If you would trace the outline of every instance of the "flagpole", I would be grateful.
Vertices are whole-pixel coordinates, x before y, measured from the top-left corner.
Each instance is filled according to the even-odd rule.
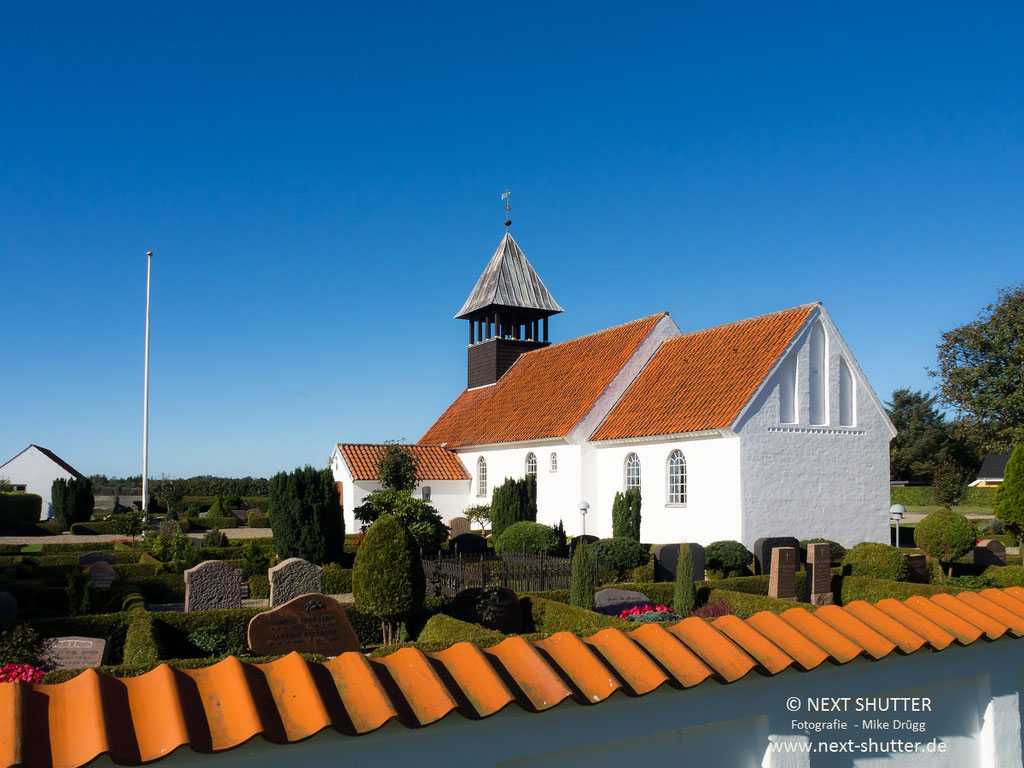
[[[143,460],[142,483],[142,511],[147,513],[149,504],[148,481],[148,427],[149,405],[149,351],[150,329],[150,287],[152,251],[147,251],[146,309],[145,328],[144,375],[143,428]]]

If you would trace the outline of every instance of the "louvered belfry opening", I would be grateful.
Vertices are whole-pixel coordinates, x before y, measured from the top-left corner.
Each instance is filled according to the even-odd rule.
[[[467,387],[473,388],[496,383],[522,353],[549,345],[548,318],[564,311],[554,299],[510,233],[506,232],[495,253],[456,318],[468,320],[469,338],[467,361]]]

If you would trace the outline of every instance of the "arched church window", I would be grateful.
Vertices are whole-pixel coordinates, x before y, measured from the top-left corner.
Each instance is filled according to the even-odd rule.
[[[487,495],[487,465],[485,460],[482,456],[478,458],[477,465],[477,496],[484,497]]]
[[[685,504],[687,499],[686,464],[684,455],[680,450],[676,449],[669,454],[667,465],[667,504]]]
[[[636,453],[630,453],[626,458],[624,468],[624,474],[625,478],[624,487],[626,491],[632,488],[639,488],[641,483],[641,468],[640,461]]]
[[[855,425],[855,385],[851,370],[847,362],[841,358],[839,368],[840,426],[851,427]]]
[[[558,472],[558,462],[557,455],[554,451],[550,455],[550,472]]]
[[[827,358],[826,339],[823,327],[820,322],[814,325],[811,333],[809,347],[809,390],[810,424],[815,425],[823,425],[827,423]]]
[[[526,457],[525,462],[525,471],[526,475],[537,475],[537,460],[535,455],[533,452],[529,452]]]

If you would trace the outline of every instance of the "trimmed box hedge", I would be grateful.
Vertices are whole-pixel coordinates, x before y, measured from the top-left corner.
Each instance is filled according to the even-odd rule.
[[[24,525],[29,525],[39,522],[42,508],[42,497],[36,494],[1,492],[0,497],[0,530],[7,531],[17,531]]]
[[[895,581],[865,577],[847,576],[840,576],[833,579],[833,592],[840,596],[840,604],[845,605],[855,600],[862,600],[873,604],[884,598],[903,600],[915,595],[928,597],[940,593],[955,594],[966,590],[958,587]]]
[[[118,533],[113,522],[105,521],[90,521],[88,522],[78,522],[71,525],[70,532],[75,535],[113,535]]]
[[[941,506],[935,501],[934,490],[932,486],[892,486],[890,492],[891,504],[901,504],[905,506]],[[968,487],[964,498],[958,506],[993,507],[996,488]]]

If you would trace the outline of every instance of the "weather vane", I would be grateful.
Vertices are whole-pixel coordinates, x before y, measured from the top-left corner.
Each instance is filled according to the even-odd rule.
[[[509,216],[510,208],[511,210],[509,201],[511,192],[507,188],[506,191],[502,194],[501,198],[505,203],[506,219],[504,223],[506,228],[510,227],[511,223]]]

